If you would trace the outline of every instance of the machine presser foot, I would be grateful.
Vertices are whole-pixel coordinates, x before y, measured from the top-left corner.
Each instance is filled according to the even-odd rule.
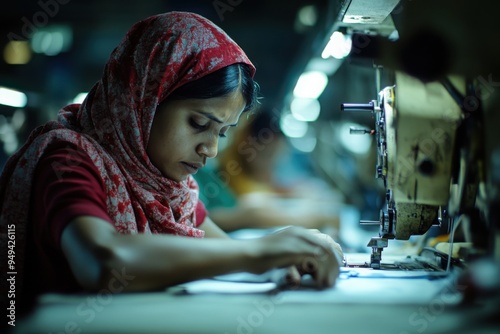
[[[372,237],[369,242],[367,246],[368,247],[372,247],[372,253],[370,259],[370,267],[374,269],[380,269],[381,265],[382,253],[383,249],[388,246],[388,240],[387,238],[377,237]]]

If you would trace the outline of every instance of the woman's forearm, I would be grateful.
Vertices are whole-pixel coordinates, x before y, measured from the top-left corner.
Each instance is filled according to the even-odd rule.
[[[253,262],[257,257],[257,253],[251,248],[251,242],[228,239],[215,239],[211,238],[197,239],[179,236],[161,235],[117,235],[113,247],[117,253],[113,260],[107,265],[108,269],[115,269],[124,268],[129,275],[135,276],[134,280],[130,285],[129,290],[144,290],[155,289],[190,281],[238,271],[251,271]]]
[[[75,275],[80,284],[86,288],[96,290],[107,287],[114,278],[118,272],[127,278],[125,289],[130,291],[139,290],[153,290],[180,283],[226,273],[252,270],[252,262],[257,255],[250,242],[240,241],[229,239],[197,239],[179,236],[142,234],[128,235],[117,234],[109,223],[93,217],[78,217],[65,228],[62,238],[62,248]]]
[[[235,272],[261,273],[270,269],[293,266],[311,273],[320,288],[332,286],[339,272],[339,263],[331,244],[306,229],[294,227],[288,228],[262,238],[243,240],[235,240],[227,238],[206,238],[200,239],[169,235],[136,234],[130,235],[118,234],[110,223],[94,217],[84,216],[75,219],[64,229],[61,240],[62,249],[77,280],[83,287],[92,290],[98,290],[109,287],[116,279],[117,274],[127,279],[121,290],[130,291],[138,291],[155,290],[190,281]]]

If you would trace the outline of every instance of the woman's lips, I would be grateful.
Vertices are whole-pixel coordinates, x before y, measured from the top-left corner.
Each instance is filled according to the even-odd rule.
[[[198,170],[203,167],[203,164],[197,163],[195,163],[181,162],[184,167],[190,174],[194,174],[197,173]]]

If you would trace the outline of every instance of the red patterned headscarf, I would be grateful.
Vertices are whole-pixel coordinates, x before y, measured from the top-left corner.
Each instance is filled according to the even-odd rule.
[[[177,88],[183,85],[234,63],[245,63],[255,69],[241,48],[225,33],[210,21],[196,14],[184,12],[171,12],[148,18],[134,25],[111,54],[102,78],[91,90],[83,103],[68,105],[59,112],[58,119],[35,129],[25,145],[8,160],[0,179],[0,218],[2,253],[6,250],[7,224],[15,224],[17,245],[21,245],[26,232],[33,175],[38,161],[52,144],[68,143],[75,145],[92,159],[106,187],[108,212],[118,231],[122,233],[165,233],[196,237],[203,237],[203,232],[194,226],[195,210],[198,199],[198,186],[191,176],[181,182],[176,182],[162,176],[158,169],[153,166],[146,153],[150,131],[157,105]]]

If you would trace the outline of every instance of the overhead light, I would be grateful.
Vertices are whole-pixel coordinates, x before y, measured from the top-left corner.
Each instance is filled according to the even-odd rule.
[[[290,110],[292,114],[297,120],[311,122],[316,120],[319,116],[321,107],[319,102],[317,99],[305,98],[299,98],[295,97],[292,101],[290,105]]]
[[[351,38],[347,35],[345,35],[339,31],[335,31],[331,36],[321,55],[325,59],[329,57],[333,57],[337,59],[342,59],[346,57],[350,53],[352,46],[352,42]]]
[[[73,100],[72,99],[72,103],[81,104],[85,99],[88,94],[88,92],[82,92],[78,94],[77,94]]]
[[[300,121],[294,118],[292,114],[283,115],[280,121],[280,127],[282,131],[287,137],[292,138],[300,138],[304,136],[307,132],[308,128],[308,124],[306,122]]]
[[[307,132],[303,137],[299,138],[290,138],[289,140],[292,146],[299,151],[306,153],[308,153],[313,152],[316,147],[317,143],[316,133],[314,128],[309,126]]]
[[[335,73],[342,64],[341,60],[330,57],[326,58],[318,57],[314,57],[309,60],[306,66],[306,71],[319,71],[324,73],[329,77],[335,74]]]
[[[15,90],[3,87],[0,87],[0,104],[18,108],[22,108],[26,106],[27,102],[27,98],[26,94],[23,93]]]
[[[307,153],[313,152],[317,144],[317,139],[314,137],[303,137],[301,138],[292,138],[291,137],[290,142],[294,148],[302,152]]]
[[[18,149],[19,143],[15,130],[5,116],[0,114],[0,143],[3,143],[3,150],[7,155],[11,155]]]
[[[73,37],[72,30],[69,26],[61,25],[54,25],[52,26],[37,30],[34,34],[31,40],[31,47],[35,53],[40,53],[44,54],[48,56],[54,56],[62,52],[68,51],[71,46]]]
[[[308,71],[310,72],[305,72],[300,76],[294,89],[293,93],[295,97],[317,99],[321,95],[325,88],[328,82],[328,78],[325,73],[318,71]]]
[[[20,41],[12,40],[7,43],[4,48],[3,56],[6,63],[12,65],[21,65],[26,64],[30,61],[32,54],[28,41]]]
[[[298,13],[298,19],[299,21],[302,25],[311,27],[315,25],[317,21],[317,16],[318,18],[316,7],[313,5],[308,5],[301,8]]]
[[[307,5],[300,8],[297,13],[294,23],[294,28],[295,32],[300,33],[304,33],[308,31],[317,24],[318,20],[318,10],[316,6],[312,5]]]

